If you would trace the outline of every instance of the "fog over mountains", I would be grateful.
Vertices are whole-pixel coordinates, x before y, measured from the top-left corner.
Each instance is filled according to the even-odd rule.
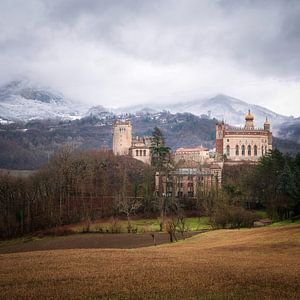
[[[16,122],[21,121],[26,122],[35,119],[76,119],[81,117],[82,113],[86,109],[84,105],[68,100],[60,93],[47,88],[47,89],[36,86],[26,80],[17,80],[0,87],[0,120],[2,123],[11,122]]]
[[[187,112],[194,114],[198,116],[205,115],[215,118],[219,120],[224,120],[225,122],[234,126],[243,126],[245,121],[244,117],[249,108],[255,117],[255,123],[257,127],[261,127],[267,117],[275,128],[279,126],[281,123],[289,121],[292,122],[294,118],[281,115],[259,105],[254,105],[238,99],[223,94],[219,94],[213,97],[194,100],[190,101],[171,104],[152,105],[150,104],[127,107],[116,109],[116,112],[126,112],[130,113],[141,112],[147,112],[151,113],[166,110],[172,113]]]
[[[102,118],[109,115],[138,114],[154,114],[161,111],[168,111],[174,114],[188,112],[198,116],[204,115],[210,118],[215,118],[219,120],[223,120],[227,123],[236,126],[243,126],[245,113],[250,109],[255,117],[255,125],[261,128],[266,117],[271,121],[273,131],[283,136],[285,131],[288,131],[291,126],[299,128],[299,120],[295,118],[282,115],[261,106],[248,103],[242,100],[225,95],[219,94],[213,97],[173,103],[150,104],[150,103],[126,107],[122,107],[113,109],[104,107],[100,105],[92,107],[67,99],[60,93],[47,88],[42,88],[32,84],[28,80],[11,81],[0,88],[0,121],[3,123],[16,122],[20,121],[25,122],[36,119],[53,119],[72,120],[90,116]],[[282,124],[285,124],[285,130],[280,129]]]

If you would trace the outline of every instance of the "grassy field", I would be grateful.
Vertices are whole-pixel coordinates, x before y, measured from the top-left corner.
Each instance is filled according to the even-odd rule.
[[[157,219],[136,219],[138,220],[133,219],[131,222],[132,228],[135,229],[137,233],[152,232],[156,232],[160,231],[159,220]],[[209,222],[209,218],[204,216],[202,217],[194,217],[186,218],[186,229],[189,231],[197,231],[205,229],[211,229]],[[89,228],[89,231],[93,232],[97,232],[102,231],[102,232],[111,231],[111,220],[101,221],[99,220],[92,223]],[[127,228],[128,224],[126,220],[120,220],[117,225],[119,228],[121,233],[127,233]],[[71,227],[75,232],[80,232],[85,231],[86,227],[85,223],[80,225],[76,225]]]
[[[122,299],[252,299],[300,299],[300,224],[283,226],[240,230],[220,230],[207,232],[177,243],[145,248],[131,249],[94,249],[43,251],[0,255],[0,299],[44,299],[48,298],[73,299],[109,298]]]

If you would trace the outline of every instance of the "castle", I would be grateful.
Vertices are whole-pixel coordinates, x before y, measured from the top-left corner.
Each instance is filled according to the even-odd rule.
[[[151,155],[150,151],[151,143],[151,137],[140,137],[132,138],[132,123],[128,120],[122,121],[118,120],[114,122],[113,129],[113,153],[116,155],[129,155],[136,159],[140,160],[146,164],[151,164]]]
[[[249,110],[245,117],[245,124],[244,128],[231,127],[223,122],[216,124],[216,158],[220,160],[225,159],[230,162],[236,163],[245,161],[255,163],[263,156],[267,154],[272,148],[272,133],[270,130],[270,124],[266,117],[263,128],[254,128],[254,117]]]
[[[162,179],[162,193],[167,197],[175,196],[180,197],[195,197],[198,191],[205,193],[210,191],[212,187],[217,188],[221,187],[222,176],[222,172],[224,164],[257,163],[261,157],[267,154],[272,148],[272,134],[269,121],[266,119],[263,128],[254,128],[254,117],[249,110],[245,117],[245,126],[242,128],[232,127],[222,122],[216,124],[216,150],[213,158],[209,149],[200,146],[193,148],[179,148],[174,152],[173,157],[174,167],[168,176],[160,176],[158,172],[155,179],[156,193],[159,189],[159,180]],[[151,137],[140,137],[132,138],[132,126],[130,121],[115,121],[113,128],[113,151],[115,155],[128,155],[147,164],[151,165]]]

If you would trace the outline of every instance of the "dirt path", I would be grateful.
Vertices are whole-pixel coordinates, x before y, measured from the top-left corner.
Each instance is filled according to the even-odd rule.
[[[59,237],[48,237],[43,239],[20,243],[12,245],[0,245],[0,254],[22,252],[64,249],[86,249],[109,248],[113,248],[126,249],[153,246],[153,240],[151,233],[137,234],[108,234],[91,233],[87,234],[77,234]],[[161,233],[155,232],[154,234],[156,243],[157,245],[167,243],[169,243],[169,235],[166,233]],[[200,232],[191,232],[186,234],[186,237],[190,237]],[[177,235],[178,239],[181,239],[179,235]]]

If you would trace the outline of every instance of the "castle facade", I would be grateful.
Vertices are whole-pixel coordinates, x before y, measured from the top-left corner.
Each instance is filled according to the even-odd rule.
[[[210,156],[209,149],[201,146],[197,146],[199,147],[191,148],[177,148],[174,154],[174,162],[177,163],[180,161],[184,160],[185,161],[192,161],[200,163],[205,163],[209,161],[210,160]]]
[[[272,133],[270,130],[270,124],[268,120],[264,121],[264,128],[254,128],[254,117],[249,110],[248,114],[245,117],[245,124],[244,128],[231,127],[223,122],[216,124],[216,158],[221,159],[225,157],[227,161],[238,162],[246,161],[255,163],[263,156],[267,154],[272,148]]]

